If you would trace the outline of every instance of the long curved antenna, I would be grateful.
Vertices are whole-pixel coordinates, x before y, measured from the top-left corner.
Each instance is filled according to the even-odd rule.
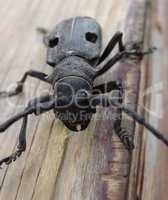
[[[140,116],[139,114],[132,110],[124,106],[116,101],[116,97],[115,99],[109,98],[109,96],[105,95],[98,95],[98,96],[91,98],[92,102],[93,107],[94,106],[98,105],[109,106],[111,105],[121,109],[121,110],[136,121],[140,124],[142,125],[151,132],[154,136],[160,140],[165,144],[168,146],[168,139],[159,131],[152,126],[152,125],[145,121],[144,117]]]

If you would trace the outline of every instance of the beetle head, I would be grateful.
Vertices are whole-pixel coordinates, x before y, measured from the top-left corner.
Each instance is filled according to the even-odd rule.
[[[100,54],[101,48],[101,39],[102,41],[101,30],[100,26],[94,19],[87,17],[74,17],[76,18],[71,18],[67,20],[65,20],[58,24],[53,30],[45,36],[44,41],[44,42],[47,47],[47,63],[52,66],[54,66],[60,61],[66,57],[73,55],[79,56],[84,58],[91,62],[96,60]]]

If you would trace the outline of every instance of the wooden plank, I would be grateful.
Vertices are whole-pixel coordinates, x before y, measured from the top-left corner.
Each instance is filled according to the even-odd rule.
[[[167,22],[168,18],[167,11],[168,2],[164,0],[156,0],[151,2],[152,7],[151,18],[151,38],[150,43],[157,46],[158,50],[152,57],[150,62],[149,69],[150,79],[148,83],[149,92],[150,92],[147,96],[147,103],[146,107],[148,108],[149,112],[148,114],[150,123],[154,124],[156,128],[160,130],[166,135],[168,136],[167,114],[167,102],[168,98],[167,91],[167,76],[168,70],[167,68],[168,56],[167,52],[168,44],[167,36],[168,32],[168,26]],[[167,200],[167,196],[168,174],[167,175],[168,156],[167,158],[168,151],[167,147],[151,135],[146,135],[146,147],[144,163],[144,173],[142,181],[142,199],[147,200],[159,199],[163,200]]]
[[[168,17],[167,12],[167,1],[161,0],[162,1],[157,0],[153,1],[150,1],[150,7],[151,7],[148,18],[148,27],[147,38],[146,42],[157,47],[157,52],[151,55],[150,59],[146,59],[142,66],[142,74],[147,75],[141,78],[141,84],[140,95],[144,98],[140,98],[139,105],[140,103],[139,109],[142,113],[145,111],[150,123],[152,124],[163,133],[168,136],[167,129],[167,99],[168,99],[166,90],[167,86],[167,52],[166,50],[168,46],[167,38],[168,30],[167,21]],[[134,156],[133,164],[131,169],[132,171],[131,185],[135,185],[137,187],[131,187],[129,195],[129,199],[136,199],[153,200],[158,199],[167,200],[167,186],[168,182],[167,175],[167,166],[168,162],[167,155],[167,147],[153,136],[145,130],[144,132],[141,127],[137,127],[136,134],[143,134],[143,137],[138,137],[137,139],[139,142],[140,148],[136,152]],[[143,101],[145,96],[146,102]],[[147,85],[145,82],[147,79]]]
[[[54,121],[54,116],[50,113],[39,118],[34,117],[30,118],[28,133],[28,143],[26,153],[16,162],[0,171],[0,199],[4,200],[8,199],[13,200],[45,199],[68,200],[82,199],[97,200],[108,199],[119,200],[126,198],[128,190],[128,184],[130,161],[130,157],[116,136],[111,138],[113,126],[113,120],[102,117],[115,112],[113,108],[103,110],[100,109],[87,130],[78,134],[75,134],[66,129],[58,120]],[[48,0],[35,0],[31,3],[27,0],[18,0],[17,3],[11,0],[7,0],[5,4],[0,0],[1,31],[0,45],[1,75],[0,73],[1,87],[1,91],[12,82],[17,81],[25,71],[31,68],[37,69],[48,73],[52,71],[45,66],[45,54],[43,45],[41,43],[41,36],[34,31],[39,26],[43,26],[47,28],[51,28],[60,21],[68,17],[79,15],[85,15],[94,17],[99,21],[102,26],[104,34],[104,45],[118,29],[125,33],[125,42],[142,42],[144,33],[144,23],[147,0],[130,0],[126,1],[122,0],[108,0],[105,2],[97,0],[83,0],[79,1],[75,0],[56,1]],[[111,70],[96,81],[99,82],[120,78],[125,80],[127,90],[126,93],[126,104],[135,109],[136,105],[140,74],[139,65],[139,61],[129,61],[127,60],[117,65]],[[0,101],[0,106],[1,112],[6,114],[0,118],[1,123],[16,111],[24,109],[21,105],[33,97],[45,92],[49,87],[44,84],[40,84],[36,81],[31,79],[27,84],[27,89],[24,94],[10,100],[10,106],[6,106],[8,102],[4,99]],[[15,147],[20,126],[18,122],[0,136],[0,156],[8,155]],[[134,129],[134,124],[129,118],[124,117],[123,124],[132,134]]]
[[[144,170],[144,162],[143,162],[145,154],[145,135],[143,131],[143,127],[136,124],[135,129],[135,135],[134,139],[136,148],[135,149],[132,156],[132,160],[130,168],[129,186],[128,189],[128,199],[131,200],[137,199],[141,199],[142,191],[143,174]],[[149,79],[148,74],[148,70],[149,60],[151,55],[149,55],[144,57],[143,62],[141,62],[141,67],[140,65],[141,73],[139,87],[138,101],[137,104],[137,110],[139,114],[145,117],[144,114],[145,110],[144,109],[146,97],[145,99],[145,92],[147,88],[147,80]],[[151,26],[150,25],[150,19],[151,7],[149,3],[150,2],[146,2],[148,3],[146,8],[145,11],[146,18],[144,22],[144,48],[148,49],[150,46],[149,42]]]

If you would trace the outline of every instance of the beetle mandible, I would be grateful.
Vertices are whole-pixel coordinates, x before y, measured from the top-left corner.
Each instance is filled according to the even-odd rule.
[[[17,87],[11,92],[1,91],[0,96],[13,96],[23,92],[23,86],[28,76],[36,78],[52,85],[53,89],[53,93],[50,95],[42,96],[30,101],[25,109],[21,112],[12,117],[2,124],[0,126],[0,132],[4,132],[5,130],[19,119],[23,118],[22,126],[19,136],[19,143],[16,152],[0,161],[0,166],[4,163],[9,164],[17,159],[26,149],[26,132],[28,117],[31,114],[38,115],[53,109],[56,117],[62,121],[66,127],[73,131],[81,131],[87,128],[90,122],[92,116],[96,111],[96,106],[109,106],[111,105],[119,109],[120,112],[124,112],[149,130],[159,139],[168,145],[168,141],[162,134],[135,112],[126,107],[122,103],[122,98],[123,90],[121,82],[111,81],[107,83],[108,92],[115,90],[119,92],[119,96],[118,100],[106,94],[105,85],[106,84],[94,85],[94,80],[112,67],[116,63],[124,57],[134,56],[143,57],[143,55],[151,52],[151,50],[144,52],[138,49],[134,48],[127,50],[126,46],[123,44],[121,32],[117,32],[112,38],[103,52],[101,53],[102,34],[100,25],[96,21],[95,19],[88,17],[75,17],[63,21],[56,26],[52,31],[47,33],[44,37],[44,42],[47,47],[47,64],[53,67],[53,71],[52,74],[48,75],[42,72],[31,70],[27,71],[17,83]],[[121,118],[115,121],[114,129],[127,149],[133,149],[133,143],[130,139],[129,135],[121,126]],[[106,61],[112,51],[117,44],[120,50],[111,58]],[[74,115],[75,117],[72,121],[68,114]],[[98,89],[102,93],[100,94],[94,93]]]

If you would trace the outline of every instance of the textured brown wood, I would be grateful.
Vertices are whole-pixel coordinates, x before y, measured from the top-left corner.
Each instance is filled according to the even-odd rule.
[[[141,68],[141,80],[138,106],[139,112],[143,113],[145,111],[149,121],[152,124],[163,133],[168,136],[167,125],[167,112],[168,114],[167,105],[168,100],[167,89],[167,74],[168,70],[167,66],[168,58],[167,50],[168,46],[168,41],[167,37],[168,33],[168,26],[167,22],[168,18],[168,2],[165,0],[150,0],[150,8],[148,13],[148,17],[146,37],[146,44],[155,45],[158,51],[143,61]],[[142,129],[142,127],[137,126],[136,131],[136,140],[139,144],[139,148],[134,153],[131,167],[129,196],[128,198],[132,200],[136,198],[146,200],[156,200],[158,199],[163,200],[167,200],[168,178],[167,168],[168,162],[167,156],[168,152],[167,147],[161,142],[159,141],[147,131]],[[142,133],[142,137],[138,135]],[[146,102],[143,100],[146,99]]]
[[[28,200],[32,199],[51,200],[80,200],[84,199],[93,200],[111,199],[116,200],[126,199],[128,191],[128,185],[130,162],[130,157],[116,136],[111,137],[113,125],[113,120],[102,118],[112,111],[111,109],[100,110],[94,117],[93,121],[87,130],[78,134],[75,134],[66,129],[58,120],[54,120],[54,116],[50,113],[37,118],[33,116],[29,119],[28,134],[28,141],[27,150],[21,158],[11,165],[0,170],[0,199],[5,200]],[[4,3],[4,1],[0,0],[0,16],[1,22],[0,31],[1,35],[0,40],[0,72],[1,90],[18,80],[26,70],[33,68],[50,73],[51,69],[45,65],[45,51],[41,41],[42,37],[36,32],[36,28],[40,26],[51,28],[57,23],[63,19],[77,15],[85,15],[94,17],[99,21],[102,26],[104,34],[104,45],[117,30],[125,32],[125,41],[129,43],[130,41],[139,42],[143,42],[145,11],[146,13],[147,0],[109,0],[105,1],[93,0],[83,0],[79,1],[75,0],[68,1],[38,0],[31,1],[27,0],[20,0],[16,1],[8,0]],[[126,97],[124,102],[135,110],[140,76],[139,61],[128,61],[128,60],[117,65],[111,70],[96,81],[97,82],[107,81],[112,79],[124,79],[126,88]],[[49,87],[37,80],[29,79],[25,88],[25,93],[8,101],[3,98],[0,102],[0,108],[1,112],[0,123],[17,111],[22,110],[28,100],[46,91]],[[0,157],[10,154],[16,146],[20,126],[20,122],[17,122],[4,133],[0,137]],[[134,129],[134,124],[129,118],[124,116],[123,124],[132,134]]]
[[[149,66],[150,71],[149,72],[150,75],[148,83],[148,88],[150,88],[150,91],[147,96],[147,104],[146,106],[150,112],[148,113],[149,121],[155,125],[155,127],[159,129],[168,137],[168,123],[167,125],[168,109],[167,105],[168,99],[167,91],[168,71],[168,55],[167,51],[168,45],[168,22],[167,24],[168,16],[168,2],[165,0],[156,0],[151,2],[152,10],[150,20],[151,18],[151,38],[150,42],[158,47],[158,51],[153,55],[150,61]],[[142,185],[142,200],[156,200],[154,199],[167,200],[168,178],[168,174],[167,170],[168,162],[168,151],[167,147],[150,135],[146,135],[146,144],[145,159],[143,159],[144,167],[143,177],[141,185]]]

